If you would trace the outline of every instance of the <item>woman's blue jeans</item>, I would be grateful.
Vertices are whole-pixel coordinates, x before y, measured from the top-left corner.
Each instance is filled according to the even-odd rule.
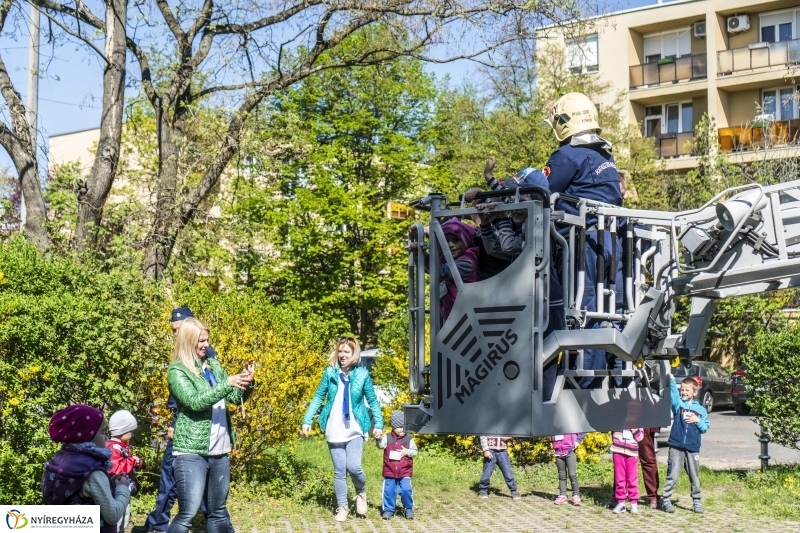
[[[334,490],[338,507],[347,506],[348,502],[347,497],[347,487],[346,474],[349,473],[357,494],[365,492],[366,477],[361,465],[364,441],[360,436],[347,442],[339,443],[328,443],[329,448],[334,468]]]
[[[192,521],[197,513],[204,498],[207,506],[207,527],[208,533],[228,533],[226,504],[230,481],[230,465],[227,455],[213,456],[205,456],[194,454],[176,455],[173,468],[173,473],[176,484],[179,512],[170,525],[167,533],[187,533],[191,527]]]

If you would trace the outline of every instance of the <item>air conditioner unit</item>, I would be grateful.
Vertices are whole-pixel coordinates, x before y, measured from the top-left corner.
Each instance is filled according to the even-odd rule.
[[[696,22],[693,27],[694,33],[694,37],[699,38],[704,38],[706,35],[706,24],[705,20],[700,22]]]
[[[750,27],[749,15],[738,15],[727,18],[727,31],[730,33],[736,33],[748,31]]]

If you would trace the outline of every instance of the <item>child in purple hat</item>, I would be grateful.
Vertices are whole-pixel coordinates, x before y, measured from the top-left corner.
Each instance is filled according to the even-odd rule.
[[[99,505],[101,517],[100,533],[117,533],[117,523],[123,516],[130,500],[129,480],[125,475],[112,478],[107,472],[110,467],[111,451],[105,447],[105,436],[106,422],[102,412],[88,405],[78,404],[61,409],[52,416],[49,426],[49,433],[52,441],[63,443],[61,448],[52,459],[45,463],[41,485],[44,503],[48,505]]]
[[[479,249],[473,245],[476,232],[476,227],[453,218],[442,223],[441,228],[447,242],[441,245],[447,245],[453,257],[457,271],[464,283],[472,283],[478,281],[478,271]],[[438,262],[439,266],[439,277],[440,283],[438,296],[440,300],[440,315],[443,321],[447,319],[454,305],[458,291],[454,279],[454,274],[450,269],[443,255],[441,255]],[[425,262],[425,268],[429,271],[429,258],[426,253]],[[412,243],[410,250],[416,250],[418,243]]]

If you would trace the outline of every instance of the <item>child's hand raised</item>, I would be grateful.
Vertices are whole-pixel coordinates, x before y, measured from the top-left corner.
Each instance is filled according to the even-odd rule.
[[[493,156],[486,160],[484,171],[484,177],[487,182],[493,178],[493,170],[495,166],[496,162],[496,158]]]

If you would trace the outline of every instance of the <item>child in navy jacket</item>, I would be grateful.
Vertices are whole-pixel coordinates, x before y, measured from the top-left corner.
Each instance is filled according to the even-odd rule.
[[[709,425],[706,411],[699,402],[693,400],[698,390],[697,382],[691,377],[686,377],[682,382],[679,389],[673,377],[670,373],[671,403],[674,417],[670,436],[668,440],[669,450],[667,476],[664,486],[662,508],[666,512],[671,513],[676,510],[670,499],[674,491],[683,465],[685,466],[690,479],[693,508],[696,513],[703,513],[699,476],[699,454],[701,443],[701,435],[707,432]]]

